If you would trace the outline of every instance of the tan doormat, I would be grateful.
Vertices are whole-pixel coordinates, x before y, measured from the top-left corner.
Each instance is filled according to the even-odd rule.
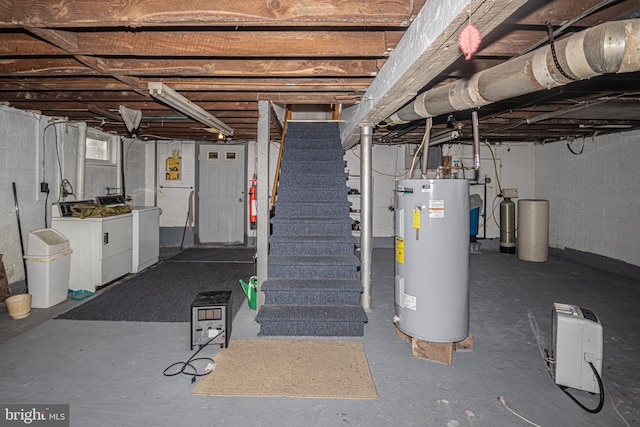
[[[227,348],[220,350],[215,358],[215,369],[200,380],[193,391],[193,395],[228,396],[279,396],[317,398],[371,399],[377,399],[378,395],[370,370],[362,342],[358,341],[312,341],[290,340],[232,340]]]

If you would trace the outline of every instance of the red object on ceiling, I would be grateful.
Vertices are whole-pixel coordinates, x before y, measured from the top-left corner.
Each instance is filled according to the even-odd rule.
[[[458,39],[458,43],[462,51],[465,55],[465,59],[468,60],[470,59],[472,54],[476,52],[482,40],[481,36],[480,31],[474,24],[469,24],[463,28],[459,34]]]

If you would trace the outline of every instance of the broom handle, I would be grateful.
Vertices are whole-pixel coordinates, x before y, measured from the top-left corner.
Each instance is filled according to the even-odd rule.
[[[27,273],[26,262],[24,258],[25,253],[24,250],[24,244],[22,234],[21,223],[20,218],[18,201],[17,197],[16,184],[14,181],[12,184],[14,200],[16,214],[18,227],[20,241],[21,251],[23,266],[24,270],[25,280],[26,293],[29,293]]]

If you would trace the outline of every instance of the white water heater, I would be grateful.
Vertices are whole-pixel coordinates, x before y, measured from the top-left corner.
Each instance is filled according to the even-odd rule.
[[[396,188],[395,237],[395,253],[396,263],[395,290],[396,326],[404,333],[414,338],[435,342],[456,342],[465,339],[469,332],[469,238],[470,218],[468,181],[464,179],[430,179],[416,180],[398,180]]]

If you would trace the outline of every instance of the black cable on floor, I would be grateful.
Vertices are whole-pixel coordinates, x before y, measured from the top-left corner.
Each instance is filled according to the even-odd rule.
[[[599,404],[596,408],[592,409],[586,407],[567,391],[567,387],[559,386],[562,391],[566,394],[577,404],[583,409],[588,412],[594,414],[600,412],[603,406],[604,400],[604,389],[603,385],[602,380],[595,367],[591,362],[587,362],[591,368],[596,378],[599,387],[600,393],[600,399]]]
[[[203,360],[209,361],[212,365],[214,362],[213,358],[205,357],[196,358],[199,352],[208,345],[222,333],[220,330],[217,335],[211,338],[194,353],[187,361],[183,362],[176,362],[167,367],[163,372],[163,375],[168,377],[175,376],[181,374],[192,376],[191,383],[195,382],[197,377],[201,377],[209,374],[212,370],[207,370],[203,373],[198,373],[197,369],[192,362]],[[181,365],[181,368],[176,372],[168,373],[172,368]]]

